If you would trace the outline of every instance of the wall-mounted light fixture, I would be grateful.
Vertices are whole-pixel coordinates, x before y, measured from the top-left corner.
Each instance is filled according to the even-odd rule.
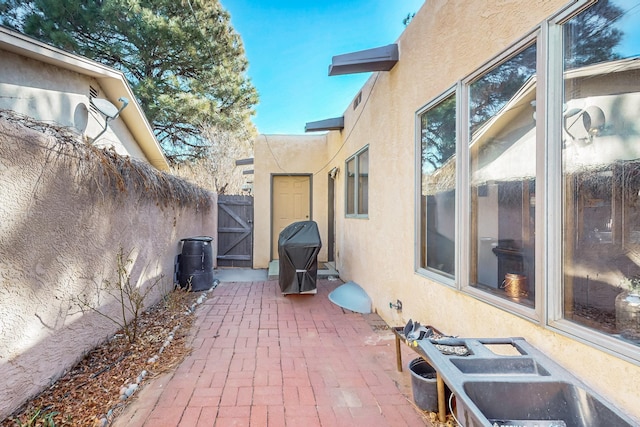
[[[105,118],[104,128],[97,136],[92,139],[94,143],[101,135],[105,133],[108,127],[109,121],[116,119],[120,115],[121,111],[125,109],[129,102],[128,98],[121,97],[117,100],[122,103],[121,107],[119,109],[113,104],[109,101],[105,99],[99,98],[91,98],[90,102]]]
[[[337,167],[335,167],[329,171],[329,175],[331,179],[336,179],[337,174],[339,170],[339,168]]]
[[[564,114],[563,126],[566,133],[571,137],[572,141],[579,141],[584,145],[589,144],[601,133],[604,128],[606,121],[604,112],[598,106],[593,105],[582,109],[578,108],[574,108],[566,111]],[[582,117],[582,123],[586,132],[586,136],[578,138],[568,130]],[[573,117],[573,121],[569,122]]]

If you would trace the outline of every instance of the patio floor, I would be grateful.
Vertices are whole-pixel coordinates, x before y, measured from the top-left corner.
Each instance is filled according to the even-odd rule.
[[[282,295],[277,280],[246,282],[222,282],[197,309],[191,353],[174,371],[153,380],[142,389],[113,425],[117,427],[152,426],[156,427],[237,426],[408,426],[431,425],[427,416],[413,404],[410,375],[405,366],[416,355],[408,347],[402,346],[404,369],[402,373],[396,371],[394,335],[376,314],[361,315],[342,309],[329,301],[327,295],[343,282],[335,280],[319,280],[317,295]]]

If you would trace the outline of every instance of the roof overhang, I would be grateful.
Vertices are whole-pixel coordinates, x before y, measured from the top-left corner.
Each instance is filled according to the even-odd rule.
[[[123,96],[130,100],[129,108],[122,111],[120,116],[138,144],[150,164],[161,171],[169,171],[170,167],[150,124],[147,120],[145,115],[123,73],[110,67],[89,59],[46,44],[16,31],[0,26],[0,49],[10,52],[64,69],[76,72],[96,79],[105,93],[105,97],[112,103],[119,105],[116,100]]]
[[[305,132],[327,131],[330,130],[342,130],[344,127],[344,116],[340,116],[342,117],[333,118],[312,122],[307,122],[305,126]]]
[[[332,63],[329,67],[329,76],[377,71],[390,71],[399,60],[399,52],[397,43],[385,46],[339,55],[332,57]]]

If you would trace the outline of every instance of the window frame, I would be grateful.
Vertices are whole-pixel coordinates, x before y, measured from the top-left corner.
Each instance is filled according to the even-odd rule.
[[[564,97],[564,82],[563,25],[577,15],[595,4],[595,0],[578,1],[575,6],[547,20],[547,39],[546,44],[548,61],[545,96],[547,100],[545,104],[545,121],[549,118],[545,130],[549,140],[557,143],[551,147],[547,146],[545,156],[546,172],[550,178],[546,184],[547,226],[545,230],[546,240],[545,263],[547,267],[545,288],[547,292],[545,326],[556,333],[578,341],[639,366],[640,356],[639,346],[627,343],[613,336],[576,323],[564,318],[563,306],[564,302],[563,275],[563,215],[557,215],[553,218],[553,212],[563,212],[564,206],[562,158],[562,122],[553,118],[562,116]]]
[[[367,204],[367,208],[366,212],[359,212],[360,199],[360,159],[363,153],[370,155],[369,144],[367,144],[345,160],[345,218],[353,218],[368,219],[368,201]],[[348,177],[349,170],[347,165],[350,161],[354,161],[354,178],[353,194],[351,195],[353,198],[353,206],[354,212],[352,213],[348,212],[350,192],[349,185],[349,175]],[[366,189],[367,193],[367,201],[368,199],[368,185]],[[370,158],[369,160],[368,169],[370,169]],[[367,170],[367,180],[368,178],[368,172]]]
[[[422,181],[422,146],[421,123],[421,116],[430,110],[437,107],[448,98],[454,95],[456,104],[456,121],[455,125],[456,139],[456,155],[455,164],[456,176],[455,191],[457,195],[458,187],[458,175],[459,163],[458,159],[460,141],[459,137],[460,125],[460,85],[456,84],[417,110],[415,114],[415,189],[415,220],[414,269],[419,275],[443,284],[450,287],[456,287],[456,280],[459,262],[459,250],[455,250],[454,261],[454,271],[453,275],[449,275],[443,272],[421,266],[421,251],[422,237],[421,222],[422,214],[421,203]],[[458,217],[459,213],[458,202],[458,197],[456,194],[455,199],[455,206],[454,245],[458,245],[458,232],[459,224]]]
[[[459,168],[461,186],[456,189],[458,194],[456,202],[460,204],[460,232],[461,240],[458,249],[460,256],[460,268],[458,276],[458,289],[475,298],[491,305],[502,309],[534,323],[541,324],[543,320],[542,298],[544,290],[544,273],[541,269],[540,248],[543,243],[541,233],[536,231],[534,247],[535,258],[534,269],[536,278],[535,287],[535,304],[532,308],[484,291],[470,284],[470,276],[472,259],[471,254],[471,240],[472,236],[471,217],[471,188],[470,173],[471,167],[470,144],[471,140],[469,111],[471,86],[474,82],[520,53],[535,43],[537,51],[536,64],[536,101],[542,98],[539,78],[544,72],[546,47],[544,42],[542,23],[534,28],[527,34],[461,81],[463,99],[460,106],[462,111],[459,147],[462,154],[459,161],[466,166]],[[544,147],[544,133],[541,127],[543,122],[536,119],[536,190],[543,182],[540,177],[542,161],[540,157],[541,147]],[[537,203],[535,214],[536,230],[543,226],[541,215],[542,207]],[[544,196],[544,191],[536,191],[536,200]],[[537,107],[537,116],[543,114]]]

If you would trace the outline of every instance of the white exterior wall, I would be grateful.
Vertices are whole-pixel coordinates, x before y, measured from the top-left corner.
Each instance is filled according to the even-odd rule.
[[[103,129],[105,121],[102,115],[90,109],[89,96],[90,86],[98,91],[98,98],[105,98],[100,84],[96,79],[0,49],[0,109],[8,109],[34,118],[38,120],[76,129],[80,133],[90,138],[97,136]],[[117,153],[148,161],[121,118],[110,122],[108,129],[96,142],[96,146],[105,147],[113,146]]]

